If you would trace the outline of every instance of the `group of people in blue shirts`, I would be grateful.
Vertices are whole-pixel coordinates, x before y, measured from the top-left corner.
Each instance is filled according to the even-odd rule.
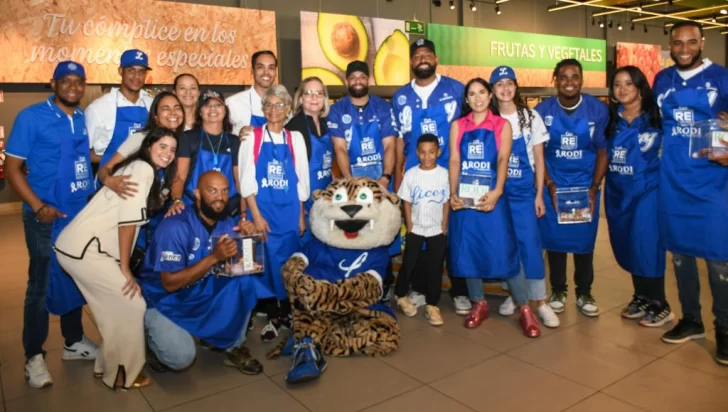
[[[444,323],[437,307],[443,265],[448,270],[455,313],[465,316],[464,327],[476,328],[490,315],[482,281],[503,281],[511,296],[498,308],[504,316],[518,311],[525,336],[541,335],[536,313],[546,327],[557,327],[567,299],[567,253],[574,255],[577,310],[589,317],[601,313],[592,292],[594,253],[604,180],[604,203],[612,249],[620,267],[631,274],[635,292],[621,315],[649,327],[660,327],[675,317],[665,297],[666,250],[672,253],[683,317],[662,339],[675,344],[706,335],[700,313],[697,257],[707,261],[716,325],[716,361],[728,365],[728,242],[724,229],[728,223],[728,156],[717,150],[697,158],[688,153],[693,122],[728,117],[728,72],[702,56],[702,27],[682,21],[671,28],[670,49],[675,65],[659,73],[652,88],[638,67],[619,68],[611,78],[609,106],[582,92],[583,74],[579,61],[564,59],[553,70],[556,94],[530,110],[521,98],[514,69],[498,66],[488,79],[474,78],[465,85],[438,73],[435,43],[419,38],[409,47],[413,80],[398,90],[390,102],[368,93],[369,69],[365,62],[351,61],[346,71],[348,95],[330,106],[327,88],[319,78],[304,78],[294,96],[275,82],[278,60],[271,51],[260,51],[252,57],[253,87],[228,99],[214,90],[203,91],[194,76],[181,74],[175,82],[175,93],[163,93],[148,102],[142,90],[148,65],[146,54],[136,49],[123,53],[119,70],[123,82],[107,106],[96,104],[91,123],[78,108],[85,89],[85,70],[76,62],[60,62],[51,81],[53,96],[20,112],[9,137],[6,171],[10,185],[24,201],[23,218],[30,257],[29,282],[25,311],[26,377],[33,388],[52,384],[42,348],[48,329],[47,310],[61,316],[65,359],[96,359],[95,371],[110,388],[144,387],[151,382],[140,373],[145,360],[155,371],[186,369],[196,359],[195,337],[207,348],[223,350],[226,365],[253,375],[263,368],[245,346],[252,311],[268,316],[260,338],[272,342],[282,327],[290,327],[290,305],[280,278],[282,264],[311,239],[307,218],[312,190],[325,188],[334,178],[335,165],[342,177],[369,177],[402,196],[408,235],[394,303],[408,317],[426,305],[425,315],[434,327]],[[209,276],[237,251],[232,233],[260,234],[267,239],[264,276],[223,277]],[[103,245],[104,234],[73,220],[83,209],[108,205],[124,210],[109,230],[119,230],[119,245]],[[110,292],[101,285],[87,286],[91,270],[78,263],[93,258],[117,261],[124,289]],[[102,350],[84,336],[81,324],[81,299],[68,300],[75,281],[94,312],[104,341]],[[84,251],[76,257],[67,242],[55,243],[70,223]],[[135,227],[132,237],[142,243],[136,277],[130,272],[134,256],[125,226]],[[128,342],[113,328],[147,330]],[[95,311],[109,292],[125,299],[105,299],[116,311]],[[118,320],[114,314],[125,309],[125,300],[143,299]],[[152,167],[142,183],[135,174],[143,162]],[[112,350],[120,344],[135,349],[121,359]],[[544,263],[548,263],[551,292],[547,298]],[[91,126],[109,136],[90,140]],[[77,259],[63,268],[56,254]],[[103,163],[96,183],[91,162]],[[141,203],[118,202],[111,197],[144,199]],[[392,256],[401,252],[400,238],[390,248]],[[394,281],[389,264],[383,289]],[[153,208],[162,199],[167,207],[149,216]],[[130,209],[139,208],[138,218],[129,219]],[[170,161],[169,136],[175,139]]]

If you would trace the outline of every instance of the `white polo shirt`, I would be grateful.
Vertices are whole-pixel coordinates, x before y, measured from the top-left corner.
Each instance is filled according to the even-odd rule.
[[[237,136],[242,128],[251,124],[251,115],[259,116],[263,117],[262,100],[253,87],[238,93],[226,99],[226,103],[230,113],[230,118],[233,128],[232,133]]]
[[[88,106],[85,113],[87,130],[91,147],[97,155],[103,155],[111,140],[115,126],[116,112],[116,107],[125,107],[136,106],[150,108],[153,100],[153,97],[143,90],[140,91],[140,98],[134,103],[130,102],[120,91],[118,87],[113,87],[110,92],[98,98]]]

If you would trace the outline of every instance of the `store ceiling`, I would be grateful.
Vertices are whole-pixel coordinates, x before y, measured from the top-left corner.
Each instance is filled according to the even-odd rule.
[[[722,34],[728,34],[728,0],[594,0],[558,0],[556,5],[549,7],[547,11],[557,13],[561,10],[578,7],[585,7],[590,9],[592,17],[596,19],[613,19],[623,22],[668,27],[680,20],[692,20],[703,24],[705,30],[711,30],[720,29]]]

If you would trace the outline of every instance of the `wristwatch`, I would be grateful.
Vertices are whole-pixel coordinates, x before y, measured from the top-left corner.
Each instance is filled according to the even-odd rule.
[[[381,176],[387,178],[387,180],[391,182],[392,178],[392,174],[384,174]]]

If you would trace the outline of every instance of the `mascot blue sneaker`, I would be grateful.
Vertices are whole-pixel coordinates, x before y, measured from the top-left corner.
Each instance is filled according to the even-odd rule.
[[[313,239],[304,246],[302,252],[294,254],[282,268],[282,275],[292,306],[293,334],[268,353],[269,358],[293,354],[293,363],[285,381],[291,384],[318,379],[327,366],[323,356],[347,356],[355,354],[382,356],[398,349],[400,341],[400,330],[392,310],[387,306],[379,302],[383,292],[382,279],[386,272],[390,257],[388,249],[399,231],[401,217],[398,198],[384,189],[377,181],[367,178],[353,178],[334,181],[324,190],[314,191],[314,200],[309,216]]]

